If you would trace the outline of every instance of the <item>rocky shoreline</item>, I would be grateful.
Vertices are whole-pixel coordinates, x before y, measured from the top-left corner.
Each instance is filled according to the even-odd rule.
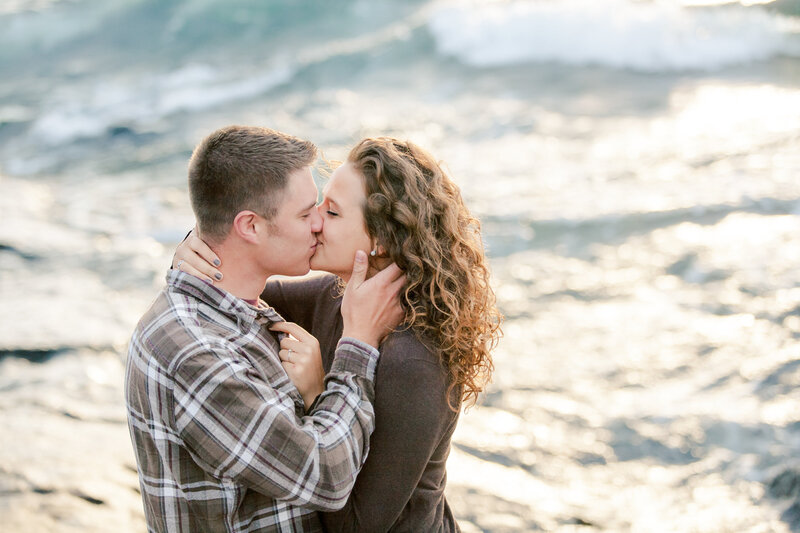
[[[795,392],[800,381],[800,290],[797,286],[800,260],[800,220],[791,201],[758,212],[734,209],[716,218],[682,211],[682,219],[599,243],[575,240],[567,230],[561,240],[492,260],[500,305],[506,316],[505,337],[495,354],[495,381],[481,405],[461,416],[448,466],[448,498],[464,532],[561,531],[800,531],[800,403]],[[0,177],[0,185],[8,193],[0,198],[0,406],[0,502],[4,532],[141,531],[145,529],[134,459],[127,430],[122,389],[126,344],[132,328],[161,285],[175,243],[190,217],[174,188],[164,186],[160,196],[144,188],[119,197],[109,189],[95,190],[87,198],[67,195],[65,187]],[[147,217],[140,212],[143,196],[167,206]],[[111,203],[122,220],[103,225]],[[157,241],[153,228],[174,228]]]

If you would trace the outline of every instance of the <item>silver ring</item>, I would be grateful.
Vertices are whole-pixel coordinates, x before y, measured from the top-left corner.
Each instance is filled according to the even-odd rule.
[[[178,270],[181,270],[181,265],[186,261],[184,260],[179,260],[176,266],[177,271]]]

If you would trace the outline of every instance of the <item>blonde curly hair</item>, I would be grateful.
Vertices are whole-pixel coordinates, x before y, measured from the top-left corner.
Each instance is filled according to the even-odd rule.
[[[386,255],[404,271],[407,282],[404,293],[404,302],[407,307],[406,323],[421,342],[436,353],[449,374],[448,403],[455,409],[451,401],[454,389],[461,401],[473,406],[488,382],[494,369],[491,352],[499,340],[502,317],[497,308],[495,294],[490,285],[490,274],[481,238],[480,223],[467,209],[457,186],[428,152],[411,143],[385,137],[363,139],[349,152],[348,159],[365,179],[366,199],[363,210],[368,235],[384,248]]]

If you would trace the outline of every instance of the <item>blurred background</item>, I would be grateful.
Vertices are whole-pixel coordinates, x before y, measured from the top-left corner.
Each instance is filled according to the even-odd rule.
[[[175,245],[193,225],[186,189],[186,164],[194,146],[209,132],[232,123],[263,125],[310,139],[336,160],[363,135],[390,135],[417,142],[445,162],[483,226],[506,334],[495,355],[496,377],[482,404],[462,416],[449,462],[448,496],[464,531],[800,531],[800,1],[562,0],[455,1],[125,0],[6,0],[0,3],[0,506],[4,531],[144,531],[141,503],[124,413],[122,382],[126,343],[133,327],[161,286]]]

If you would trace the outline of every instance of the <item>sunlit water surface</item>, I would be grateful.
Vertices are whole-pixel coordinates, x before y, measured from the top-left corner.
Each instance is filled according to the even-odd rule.
[[[481,405],[462,416],[448,466],[450,501],[465,531],[800,531],[800,179],[800,44],[795,1],[686,7],[703,2],[350,2],[336,8],[312,3],[102,2],[11,2],[0,11],[0,185],[0,421],[13,431],[0,432],[0,505],[11,527],[58,531],[142,530],[141,508],[122,410],[121,371],[127,336],[159,288],[175,244],[193,224],[186,193],[185,166],[193,146],[211,130],[233,122],[266,125],[312,139],[334,160],[361,136],[383,134],[412,139],[444,160],[482,223],[500,305],[506,316],[505,337],[495,353],[495,380]]]

